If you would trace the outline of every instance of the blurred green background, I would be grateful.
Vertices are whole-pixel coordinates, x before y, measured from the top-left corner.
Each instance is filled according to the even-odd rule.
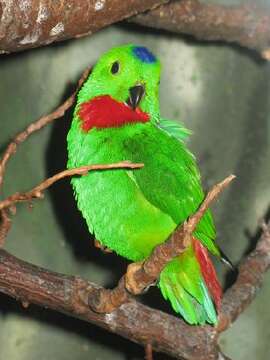
[[[90,64],[94,64],[100,54],[112,46],[130,42],[147,46],[161,59],[163,66],[161,86],[161,109],[164,117],[182,120],[193,133],[189,145],[199,161],[205,190],[232,172],[237,175],[236,181],[222,196],[213,208],[218,230],[218,241],[235,264],[255,243],[258,221],[267,214],[270,196],[269,101],[270,67],[251,52],[229,45],[200,43],[176,35],[121,25],[108,28],[90,37],[0,57],[0,113],[1,119],[0,146],[2,150],[12,136],[41,115],[49,113],[70,94],[82,72]],[[19,204],[13,226],[8,237],[6,249],[22,259],[55,271],[78,275],[105,286],[113,285],[125,270],[126,263],[115,255],[104,255],[94,248],[84,222],[77,210],[68,181],[62,181],[46,192],[45,200],[35,201],[33,209],[29,210],[26,204]],[[142,359],[145,354],[142,348],[96,327],[51,311],[33,306],[25,309],[15,301],[0,294],[0,359],[21,360],[81,360],[96,359],[129,360]],[[66,167],[66,134],[70,125],[71,111],[63,118],[58,120],[30,138],[19,150],[9,163],[2,196],[6,196],[17,190],[27,190],[47,177]],[[232,327],[221,339],[222,350],[234,359],[251,359],[264,360],[269,352],[270,331],[269,322],[270,275],[266,275],[262,290],[254,302]],[[153,306],[170,311],[157,291],[153,289],[142,300]],[[219,272],[225,284],[230,281],[223,266],[219,266]],[[155,359],[165,359],[165,355],[157,355]]]

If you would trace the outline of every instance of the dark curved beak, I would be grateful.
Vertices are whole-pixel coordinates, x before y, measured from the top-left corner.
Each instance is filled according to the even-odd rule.
[[[127,105],[131,107],[134,111],[137,108],[141,100],[144,95],[145,91],[145,89],[143,85],[137,85],[135,86],[134,86],[129,89],[129,93],[130,95],[127,101]]]

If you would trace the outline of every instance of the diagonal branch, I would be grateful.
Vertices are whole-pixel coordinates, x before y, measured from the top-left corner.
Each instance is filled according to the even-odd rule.
[[[30,136],[34,133],[40,130],[47,125],[53,121],[62,117],[65,113],[73,104],[76,98],[76,94],[88,76],[91,68],[87,68],[83,73],[81,77],[78,82],[76,90],[69,96],[67,100],[53,111],[53,112],[47,115],[43,116],[31,124],[25,129],[16,135],[9,145],[7,147],[2,156],[0,160],[0,188],[2,187],[7,163],[11,157],[11,156],[15,154],[19,145],[22,143]]]
[[[228,289],[223,299],[220,320],[219,327],[219,331],[223,331],[227,329],[247,307],[255,298],[262,285],[263,279],[263,275],[270,267],[270,222],[267,226],[264,222],[262,226],[262,233],[255,250],[245,259],[241,263],[239,269],[239,274],[236,282],[232,287]]]
[[[237,281],[224,295],[220,317],[220,326],[216,328],[209,326],[189,326],[178,318],[150,308],[141,304],[133,299],[115,310],[109,314],[99,314],[91,310],[88,305],[88,294],[100,288],[95,285],[78,277],[59,274],[27,263],[9,254],[4,250],[0,250],[0,292],[24,302],[32,303],[58,311],[94,324],[143,345],[151,343],[154,350],[166,353],[179,359],[205,360],[217,358],[219,351],[217,343],[219,332],[225,330],[239,315],[252,300],[261,286],[263,276],[270,266],[270,225],[264,227],[262,234],[256,248],[241,264]]]

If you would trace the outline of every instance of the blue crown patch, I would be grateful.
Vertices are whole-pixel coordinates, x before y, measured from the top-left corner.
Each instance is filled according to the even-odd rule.
[[[148,63],[152,63],[156,62],[156,57],[145,47],[141,46],[137,46],[133,48],[133,52],[137,58],[138,58],[143,62]]]

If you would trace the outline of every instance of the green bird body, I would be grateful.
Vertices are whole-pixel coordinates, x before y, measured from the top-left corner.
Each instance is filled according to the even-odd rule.
[[[204,197],[194,156],[187,150],[184,140],[189,132],[180,125],[160,118],[158,93],[160,70],[160,63],[146,48],[126,45],[111,50],[101,57],[79,94],[71,128],[68,135],[68,167],[72,168],[90,164],[108,164],[126,160],[143,163],[143,168],[134,170],[122,169],[91,172],[85,176],[72,178],[72,183],[77,203],[87,223],[89,230],[102,244],[129,260],[139,261],[148,257],[155,246],[165,241],[179,224],[183,223],[198,208]],[[192,244],[185,252],[174,259],[161,272],[158,285],[164,297],[169,300],[174,310],[183,316],[189,324],[217,323],[216,309],[220,303],[221,291],[212,265],[207,253],[207,249],[213,254],[220,257],[220,252],[214,241],[216,235],[211,213],[208,211],[197,226]]]

